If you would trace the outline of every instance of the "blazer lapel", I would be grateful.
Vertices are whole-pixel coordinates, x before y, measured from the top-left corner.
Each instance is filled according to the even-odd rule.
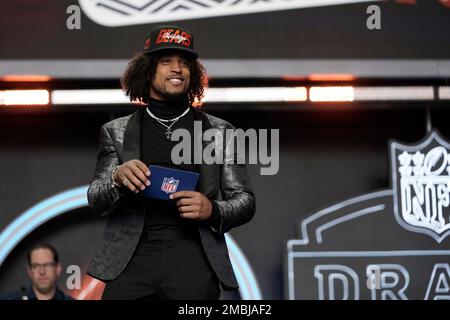
[[[134,159],[141,159],[142,155],[141,148],[141,133],[142,115],[145,108],[141,108],[131,116],[127,124],[124,135],[123,146],[123,152],[122,161],[125,162]]]

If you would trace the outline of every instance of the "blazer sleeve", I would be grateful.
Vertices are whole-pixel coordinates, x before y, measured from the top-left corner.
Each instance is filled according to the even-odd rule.
[[[213,222],[212,227],[213,231],[224,234],[233,228],[249,222],[254,216],[256,209],[256,205],[255,196],[253,192],[244,159],[237,152],[242,149],[233,147],[231,148],[228,141],[227,146],[224,151],[224,164],[220,165],[220,187],[222,200],[212,200],[213,212]]]
[[[95,172],[87,192],[88,201],[90,209],[96,214],[102,216],[110,214],[120,203],[123,198],[123,192],[118,189],[112,187],[112,171],[118,164],[118,156],[112,138],[105,125],[103,125],[100,130],[100,139]]]

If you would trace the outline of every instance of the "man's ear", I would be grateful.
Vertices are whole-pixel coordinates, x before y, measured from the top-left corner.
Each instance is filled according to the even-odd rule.
[[[27,272],[29,277],[32,278],[32,273],[31,266],[28,265],[27,268]]]
[[[56,268],[56,272],[58,277],[59,276],[62,270],[62,267],[60,263],[57,263]]]

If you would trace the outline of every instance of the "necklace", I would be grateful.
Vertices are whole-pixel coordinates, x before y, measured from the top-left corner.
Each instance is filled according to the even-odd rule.
[[[157,117],[150,111],[148,107],[146,109],[148,114],[159,123],[165,127],[166,127],[166,137],[169,141],[171,138],[171,133],[172,135],[171,127],[181,118],[187,114],[190,108],[189,107],[180,115],[172,119],[162,119]],[[164,122],[168,123],[171,122],[173,122],[169,125],[166,125]]]

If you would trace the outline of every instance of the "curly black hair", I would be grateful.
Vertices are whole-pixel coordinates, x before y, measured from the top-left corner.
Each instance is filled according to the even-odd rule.
[[[137,101],[143,103],[148,104],[150,98],[149,93],[152,80],[156,72],[157,64],[164,53],[149,54],[139,53],[134,56],[128,65],[121,80],[121,84],[124,91],[131,101]],[[190,71],[190,83],[187,92],[189,103],[200,102],[204,94],[204,89],[207,85],[208,82],[204,66],[196,59],[188,59]]]

